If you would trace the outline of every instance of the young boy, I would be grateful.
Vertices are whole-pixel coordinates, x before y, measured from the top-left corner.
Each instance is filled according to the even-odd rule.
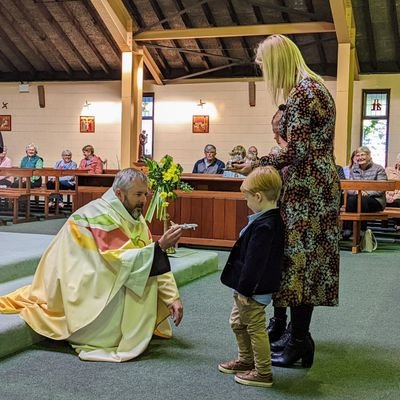
[[[283,225],[277,204],[280,194],[282,183],[279,173],[272,167],[267,166],[254,169],[243,182],[241,186],[241,190],[245,197],[248,207],[255,213],[249,216],[249,223],[241,230],[239,238],[233,247],[221,277],[222,283],[234,290],[234,303],[230,317],[230,325],[236,337],[238,348],[238,358],[218,365],[219,371],[230,374],[235,374],[235,381],[245,385],[267,387],[271,387],[273,383],[269,340],[266,325],[265,308],[271,301],[272,293],[278,291],[281,277],[281,268],[284,244],[284,234]]]

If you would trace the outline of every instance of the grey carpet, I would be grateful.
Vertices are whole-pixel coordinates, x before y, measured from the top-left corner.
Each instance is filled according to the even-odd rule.
[[[255,399],[282,400],[286,399],[367,400],[400,399],[400,351],[398,341],[400,329],[400,292],[398,286],[400,279],[399,253],[379,253],[354,255],[342,251],[340,306],[335,308],[320,307],[316,309],[312,324],[312,331],[316,344],[316,358],[311,370],[274,368],[275,385],[272,389],[250,388],[235,384],[232,377],[218,372],[216,368],[219,361],[235,356],[235,343],[227,321],[231,305],[231,291],[219,284],[219,272],[182,287],[181,293],[185,308],[185,316],[181,327],[175,329],[175,336],[171,341],[154,340],[144,355],[134,361],[122,364],[89,363],[80,361],[67,345],[51,342],[45,343],[0,361],[0,400],[54,400],[86,400],[135,399],[147,400],[198,399],[229,400]]]

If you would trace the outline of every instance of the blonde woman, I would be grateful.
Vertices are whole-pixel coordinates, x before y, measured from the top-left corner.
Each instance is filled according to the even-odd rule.
[[[288,144],[279,154],[261,157],[260,161],[248,163],[242,167],[237,166],[237,172],[247,173],[259,164],[275,166],[278,170],[288,166],[281,201],[281,213],[285,226],[285,256],[280,290],[274,297],[274,306],[280,307],[290,306],[292,331],[284,345],[282,353],[273,353],[272,360],[273,365],[290,367],[298,361],[302,362],[302,367],[309,367],[313,364],[314,344],[309,333],[309,328],[314,306],[336,306],[338,302],[339,270],[339,221],[340,187],[333,154],[335,119],[335,103],[321,77],[309,69],[296,45],[284,35],[271,35],[258,46],[256,61],[262,68],[265,81],[274,101],[278,105],[282,99],[286,106],[278,125],[280,135]]]

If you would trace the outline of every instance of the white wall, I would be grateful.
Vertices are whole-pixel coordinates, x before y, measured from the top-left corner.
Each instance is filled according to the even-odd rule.
[[[43,109],[39,107],[36,82],[30,85],[30,93],[18,93],[18,83],[0,83],[0,108],[3,102],[8,103],[8,109],[0,109],[0,114],[12,114],[12,132],[2,132],[14,165],[18,165],[27,144],[33,142],[39,146],[39,154],[45,159],[45,166],[52,166],[59,159],[62,149],[71,148],[75,161],[82,159],[81,148],[87,144],[92,144],[97,154],[108,161],[108,168],[118,168],[117,160],[120,156],[120,122],[121,118],[120,82],[82,82],[44,83],[46,105]],[[262,81],[256,83],[257,90],[256,107],[250,107],[248,101],[248,83],[231,83],[187,84],[145,87],[155,92],[155,158],[159,159],[165,154],[172,154],[184,167],[185,171],[191,171],[194,162],[203,156],[204,144],[211,143],[216,145],[219,158],[225,161],[229,158],[228,153],[234,145],[241,144],[245,146],[257,145],[260,154],[265,154],[274,144],[270,123],[275,107],[265,89]],[[400,93],[400,75],[367,75],[362,77],[354,85],[353,119],[352,128],[352,148],[358,147],[360,138],[361,102],[361,89],[391,89],[390,108],[389,157],[389,165],[393,164],[396,154],[400,152],[400,117],[399,113]],[[203,108],[204,114],[210,114],[210,134],[192,134],[191,121],[193,114],[202,113],[196,105],[201,98],[206,103]],[[96,132],[92,134],[79,132],[79,116],[87,114],[96,116]],[[327,86],[334,96],[336,92],[336,81],[326,81]],[[83,106],[86,100],[91,104],[91,110],[86,111]]]
[[[12,159],[14,165],[19,165],[19,161],[25,154],[25,145],[35,143],[39,148],[39,153],[44,159],[46,167],[53,167],[56,161],[60,159],[61,150],[68,148],[72,151],[74,160],[78,163],[82,156],[81,148],[87,144],[92,144],[95,149],[95,153],[108,161],[108,168],[117,168],[117,155],[120,156],[120,124],[121,118],[120,81],[103,83],[96,82],[84,83],[69,82],[63,83],[43,83],[45,90],[45,108],[40,108],[38,98],[36,83],[30,84],[30,93],[19,93],[19,83],[0,83],[0,107],[3,102],[8,103],[8,109],[0,109],[0,114],[12,114],[12,132],[2,132],[4,141],[8,148],[8,154]],[[95,133],[80,133],[79,115],[95,115],[96,119]],[[86,100],[92,105],[88,108],[84,107]]]
[[[217,148],[217,157],[225,161],[229,159],[229,153],[234,146],[240,144],[247,148],[252,144],[258,148],[260,156],[268,153],[271,147],[277,145],[274,141],[270,123],[276,108],[265,88],[264,81],[256,82],[256,107],[249,107],[248,83],[219,83],[154,86],[153,90],[155,94],[155,142],[154,155],[157,160],[167,153],[179,160],[186,172],[191,172],[194,162],[204,156],[203,150],[206,143],[213,143]],[[208,134],[198,134],[192,133],[192,115],[204,113],[210,115],[210,129]],[[334,97],[336,93],[336,81],[327,81],[326,84]],[[196,105],[200,99],[206,103],[203,107],[203,111]]]
[[[351,148],[354,149],[360,146],[361,134],[362,102],[362,89],[390,89],[389,133],[388,152],[388,166],[393,166],[397,154],[400,153],[400,117],[399,113],[400,107],[400,74],[382,74],[380,75],[361,75],[359,81],[354,82],[353,108],[352,129],[352,144]]]

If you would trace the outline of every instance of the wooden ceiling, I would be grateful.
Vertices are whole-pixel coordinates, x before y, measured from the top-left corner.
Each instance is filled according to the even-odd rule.
[[[297,43],[310,67],[324,76],[336,77],[338,45],[341,40],[337,30],[347,30],[346,7],[353,7],[356,31],[356,46],[361,73],[400,72],[400,42],[398,21],[400,9],[400,0],[287,0],[0,0],[0,81],[54,81],[113,80],[121,78],[121,54],[123,49],[110,28],[110,20],[117,15],[122,18],[121,25],[130,35],[125,41],[145,50],[146,64],[145,79],[155,79],[158,83],[167,84],[190,79],[255,78],[261,75],[254,63],[254,52],[258,43],[270,33],[285,33]],[[331,11],[331,5],[342,4],[344,12]],[[102,10],[111,9],[111,13]]]

